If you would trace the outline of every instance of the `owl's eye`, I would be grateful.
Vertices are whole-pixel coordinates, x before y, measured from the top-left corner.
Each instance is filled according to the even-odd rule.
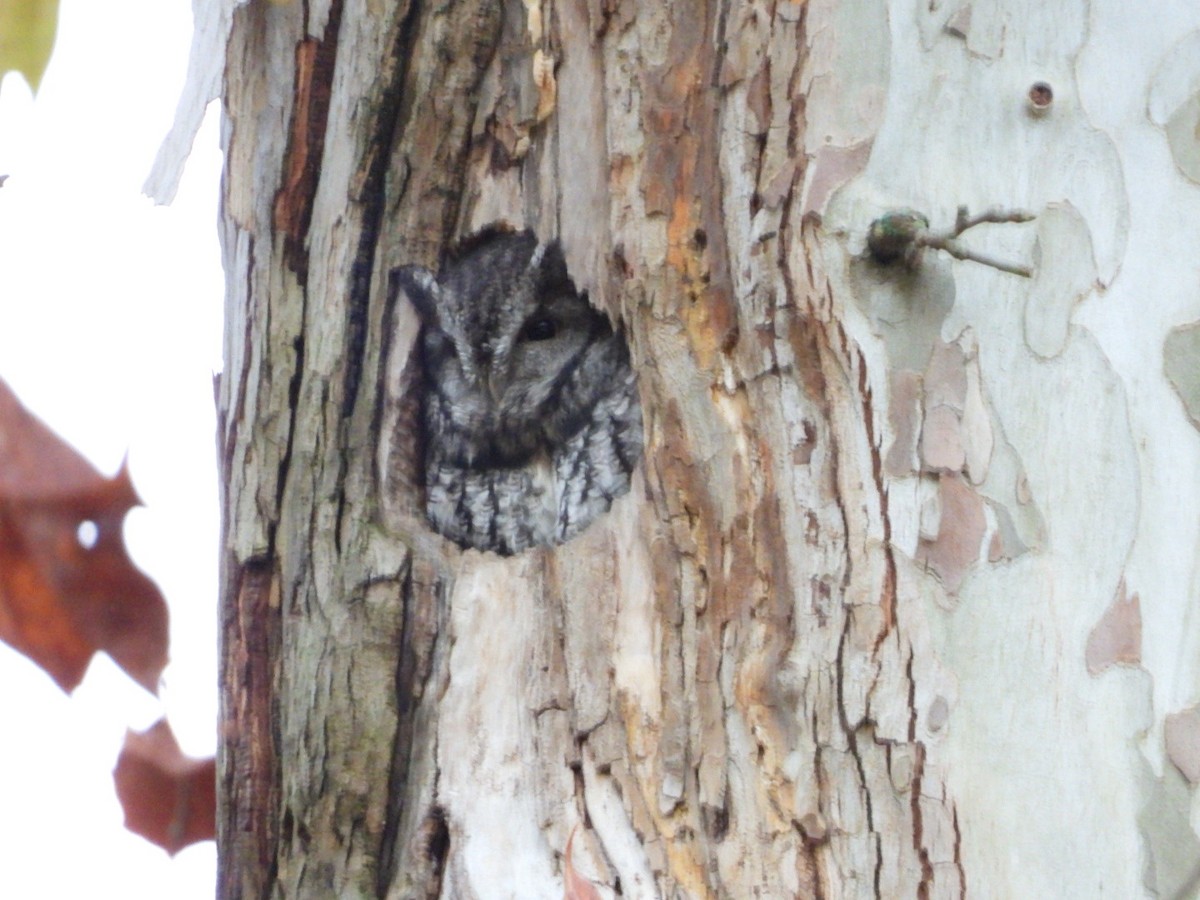
[[[556,323],[550,317],[544,315],[531,318],[524,326],[519,338],[524,341],[542,341],[550,339],[555,336],[557,329]]]

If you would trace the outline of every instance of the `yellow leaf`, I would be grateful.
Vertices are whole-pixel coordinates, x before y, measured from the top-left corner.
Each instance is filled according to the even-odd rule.
[[[36,93],[53,47],[57,25],[59,0],[0,0],[0,79],[9,71],[20,72]]]

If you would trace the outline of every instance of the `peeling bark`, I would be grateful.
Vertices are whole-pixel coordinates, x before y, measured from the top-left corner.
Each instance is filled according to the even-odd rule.
[[[1172,586],[1195,593],[1186,557],[1200,542],[1195,516],[1168,514],[1167,462],[1200,487],[1191,312],[1169,303],[1127,313],[1149,265],[1131,230],[1132,184],[1152,176],[1129,167],[1119,112],[1096,106],[1116,3],[905,4],[779,0],[669,4],[631,0],[386,1],[235,5],[226,42],[223,235],[228,280],[226,366],[219,388],[225,524],[221,889],[224,896],[556,897],[787,897],[1094,896],[1128,896],[1186,882],[1185,856],[1154,822],[1155,809],[1178,816],[1192,784],[1153,775],[1167,757],[1194,782],[1194,666],[1163,672],[1164,634],[1194,649],[1199,625],[1164,602]],[[631,493],[573,542],[504,559],[447,545],[421,516],[414,312],[387,299],[387,271],[401,263],[433,264],[446,243],[498,218],[561,239],[574,280],[625,330],[640,380],[648,444]],[[960,206],[1032,209],[1038,223],[974,227],[959,240],[990,258],[1037,261],[1031,281],[928,251],[911,267],[879,265],[863,253],[868,223],[904,207],[942,223]],[[1155,141],[1179,185],[1196,176],[1183,125],[1195,96],[1168,83],[1191,59],[1154,37],[1161,63],[1138,140]],[[1179,536],[1180,560],[1160,561],[1165,531]],[[1155,750],[1139,755],[1134,739],[1148,728]]]

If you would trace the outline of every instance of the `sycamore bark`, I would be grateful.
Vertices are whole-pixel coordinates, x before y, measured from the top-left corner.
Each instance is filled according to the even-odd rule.
[[[373,0],[233,4],[225,41],[223,241],[228,275],[226,362],[219,387],[225,490],[221,895],[229,897],[562,897],[567,880],[586,878],[602,897],[1139,896],[1181,890],[1200,851],[1188,820],[1198,763],[1196,564],[1200,463],[1194,253],[1200,169],[1191,126],[1200,107],[1200,13],[1181,9],[1146,18],[1114,1],[1000,4],[731,0]],[[508,559],[451,548],[422,524],[412,309],[387,297],[387,271],[400,263],[433,264],[445,243],[499,218],[562,240],[574,279],[626,332],[640,380],[648,443],[630,495],[574,542]],[[979,255],[1035,269],[1029,280],[927,247],[911,264],[882,265],[863,252],[870,222],[907,208],[951,234],[958,206],[1030,210],[1036,221],[978,225],[956,239]]]

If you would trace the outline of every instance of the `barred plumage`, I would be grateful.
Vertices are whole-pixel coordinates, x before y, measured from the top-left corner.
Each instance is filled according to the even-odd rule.
[[[625,493],[642,449],[642,422],[635,378],[624,339],[573,285],[558,243],[540,244],[533,233],[492,226],[467,239],[448,255],[438,275],[410,265],[393,271],[393,289],[403,289],[423,321],[421,350],[425,373],[424,418],[426,510],[434,529],[459,544],[509,555],[539,544],[556,544],[573,537]]]

